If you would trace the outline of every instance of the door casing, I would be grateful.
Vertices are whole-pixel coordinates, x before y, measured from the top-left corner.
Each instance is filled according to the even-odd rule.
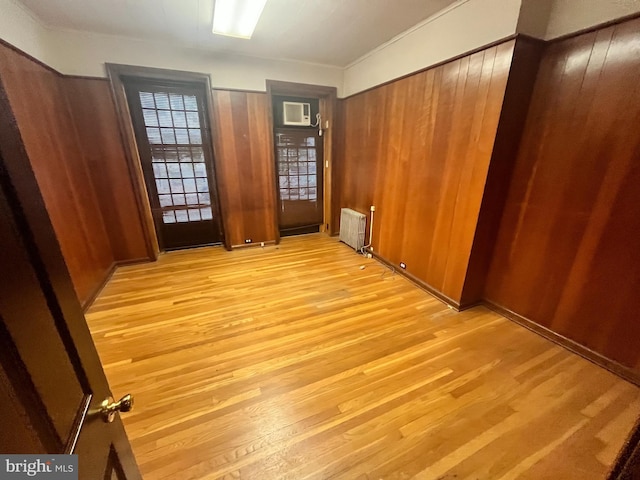
[[[211,80],[208,74],[165,69],[106,63],[106,65],[118,118],[119,125],[130,174],[133,180],[134,192],[137,202],[137,206],[145,234],[145,240],[148,254],[152,260],[157,260],[160,251],[160,247],[147,191],[132,120],[127,100],[124,81],[125,77],[166,81],[198,83],[203,84],[205,90],[208,121],[211,130],[209,137],[214,158],[212,175],[215,182],[210,187],[215,189],[217,197],[219,192],[218,177],[216,170],[216,157],[213,142],[213,103],[211,91]],[[227,250],[232,249],[224,232],[224,224],[220,205],[217,201],[214,213],[218,216],[223,244]]]
[[[329,129],[323,129],[324,146],[323,191],[323,221],[320,231],[333,235],[336,231],[332,221],[333,200],[332,195],[332,174],[335,155],[335,148],[337,96],[337,89],[333,87],[271,80],[266,80],[269,109],[269,131],[274,132],[273,96],[293,96],[319,99],[319,108],[323,125],[328,121]],[[277,201],[274,201],[274,206],[278,211],[275,217],[276,244],[280,242],[279,226],[280,222],[280,212],[277,206]],[[273,195],[277,199],[278,179],[278,171],[274,168],[273,189]],[[276,162],[273,134],[269,136],[272,163]]]
[[[213,243],[218,244],[223,239],[222,228],[222,220],[219,216],[219,199],[214,176],[214,155],[212,147],[212,130],[206,104],[203,111],[199,112],[201,116],[200,129],[202,136],[202,146],[207,173],[208,191],[210,198],[210,207],[215,215],[211,221],[211,225],[198,224],[199,222],[178,223],[166,225],[158,215],[153,216],[156,234],[161,249],[189,248],[191,246],[199,246]],[[144,120],[140,103],[137,94],[140,90],[157,91],[172,93],[188,93],[201,98],[206,103],[206,94],[203,84],[161,81],[145,79],[141,81],[129,77],[125,82],[125,89],[132,98],[128,98],[132,122],[137,141],[144,142],[144,148],[152,145],[146,140],[147,136],[144,126]],[[169,245],[171,242],[166,232],[173,226],[177,227],[189,237],[188,231],[192,231],[195,237],[201,237],[198,243],[191,244]],[[139,151],[143,173],[147,169],[145,176],[147,192],[153,197],[158,197],[154,176],[149,170],[152,164],[152,159]],[[153,207],[153,200],[149,197],[150,207]]]

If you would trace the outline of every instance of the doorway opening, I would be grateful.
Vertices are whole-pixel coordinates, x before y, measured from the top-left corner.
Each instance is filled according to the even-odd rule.
[[[319,115],[319,99],[282,96],[273,96],[274,128],[274,140],[277,177],[277,192],[279,215],[279,231],[281,236],[319,232],[323,221],[323,142],[317,126],[293,126],[284,124],[284,102],[310,106],[310,117],[314,119]]]
[[[330,87],[267,80],[267,86],[271,107],[273,146],[276,177],[274,182],[277,198],[277,216],[279,237],[318,232],[326,232],[332,235],[331,174],[333,142],[333,123],[336,104],[336,88]]]
[[[214,184],[213,173],[213,157],[208,126],[205,96],[202,86],[195,84],[153,81],[134,79],[125,79],[126,91],[148,195],[160,247],[165,250],[221,243],[221,233],[218,216],[213,214],[211,188]]]
[[[122,133],[129,147],[127,152],[131,174],[136,181],[138,206],[147,226],[148,248],[156,252],[177,249],[220,244],[225,242],[218,200],[210,117],[211,93],[208,75],[148,68],[107,64],[118,110]]]

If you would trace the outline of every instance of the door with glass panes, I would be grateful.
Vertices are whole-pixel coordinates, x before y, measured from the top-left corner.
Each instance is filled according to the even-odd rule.
[[[166,250],[221,243],[222,239],[221,223],[218,213],[217,202],[205,87],[199,84],[135,80],[124,80],[125,87],[155,226],[161,249]]]

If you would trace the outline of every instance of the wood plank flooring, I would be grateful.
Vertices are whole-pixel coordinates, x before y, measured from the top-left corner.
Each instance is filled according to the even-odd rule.
[[[157,263],[119,268],[86,316],[115,396],[133,393],[136,409],[122,417],[145,479],[428,479],[603,479],[640,411],[640,389],[481,306],[459,314],[373,260],[364,259],[335,239],[319,234],[284,238],[280,246],[227,251],[213,247],[162,254]]]

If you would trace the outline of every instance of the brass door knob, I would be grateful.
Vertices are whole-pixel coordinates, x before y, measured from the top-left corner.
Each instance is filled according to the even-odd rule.
[[[108,423],[114,422],[115,414],[117,411],[122,412],[129,412],[133,407],[134,400],[132,394],[127,394],[121,398],[118,402],[114,402],[113,397],[109,397],[101,403],[100,413],[102,416],[104,421]]]

